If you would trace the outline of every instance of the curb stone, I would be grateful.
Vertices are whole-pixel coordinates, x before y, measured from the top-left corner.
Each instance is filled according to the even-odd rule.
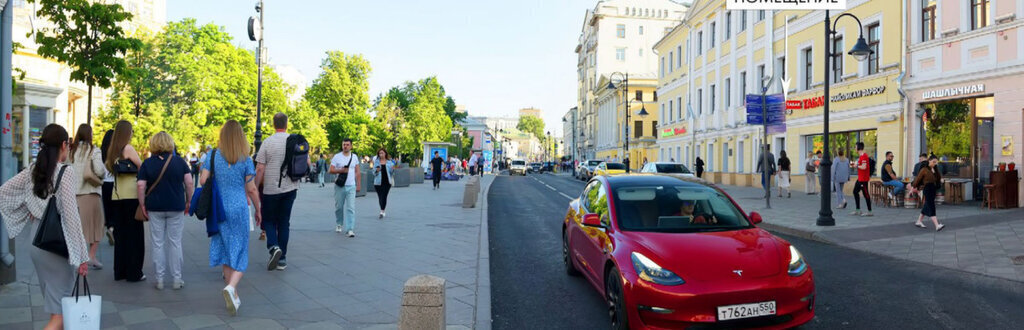
[[[491,330],[491,293],[489,264],[488,199],[489,190],[496,177],[493,177],[480,192],[481,196],[477,199],[480,201],[481,218],[478,251],[478,256],[476,298],[476,302],[474,320],[474,329],[483,330]]]

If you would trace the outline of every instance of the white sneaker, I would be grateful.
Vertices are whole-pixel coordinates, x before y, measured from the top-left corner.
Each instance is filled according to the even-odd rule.
[[[336,227],[335,232],[338,233],[342,233],[343,231],[343,227],[340,225],[336,225]]]
[[[351,238],[354,237],[355,237],[355,235],[354,231],[351,231],[351,230],[347,232],[347,236]]]
[[[385,214],[382,210],[379,214],[379,219],[383,219],[385,215]]]
[[[173,281],[173,286],[171,287],[175,290],[179,290],[183,288],[185,284],[183,280],[178,279]]]
[[[240,305],[240,301],[234,288],[230,286],[226,286],[222,291],[225,300],[226,306],[231,316],[235,316]]]
[[[158,290],[164,290],[164,283],[165,282],[158,280],[155,285],[155,288]]]

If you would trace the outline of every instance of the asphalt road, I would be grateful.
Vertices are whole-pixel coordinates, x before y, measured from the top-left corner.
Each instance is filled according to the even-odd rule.
[[[941,329],[950,328],[1019,329],[1024,322],[1024,283],[1005,280],[867,253],[842,247],[780,235],[799,248],[815,273],[817,300],[817,317],[802,328],[811,329]],[[564,216],[569,198],[578,196],[585,184],[581,181],[545,174],[523,177],[499,176],[491,186],[488,204],[493,328],[498,329],[606,329],[609,321],[603,299],[585,279],[566,276],[562,264],[560,246],[560,221]]]

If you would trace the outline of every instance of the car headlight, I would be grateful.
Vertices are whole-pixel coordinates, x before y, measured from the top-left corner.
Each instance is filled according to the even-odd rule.
[[[799,252],[795,247],[791,245],[790,248],[790,253],[791,255],[788,268],[788,274],[791,276],[799,276],[806,272],[807,268],[807,265],[802,256]]]
[[[663,268],[645,256],[637,252],[632,252],[631,259],[638,276],[642,279],[646,281],[662,285],[680,285],[686,283],[679,276],[668,270]]]

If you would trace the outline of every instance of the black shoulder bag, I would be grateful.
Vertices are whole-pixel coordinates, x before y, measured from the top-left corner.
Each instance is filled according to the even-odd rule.
[[[339,173],[337,178],[335,182],[336,185],[340,187],[344,187],[346,185],[348,176],[350,174],[347,172],[345,173]],[[355,153],[351,154],[350,155],[350,159],[348,163],[344,168],[349,169],[349,171],[351,171],[350,166],[354,157],[355,157]]]
[[[69,253],[63,230],[62,217],[59,211],[55,195],[58,190],[67,165],[63,165],[60,170],[53,190],[35,236],[34,237],[32,243],[34,247],[56,254],[65,258],[69,258]]]
[[[200,220],[205,220],[211,214],[212,204],[212,198],[215,174],[215,156],[218,149],[213,149],[210,154],[208,160],[210,168],[210,174],[201,190],[195,212],[195,216]]]

